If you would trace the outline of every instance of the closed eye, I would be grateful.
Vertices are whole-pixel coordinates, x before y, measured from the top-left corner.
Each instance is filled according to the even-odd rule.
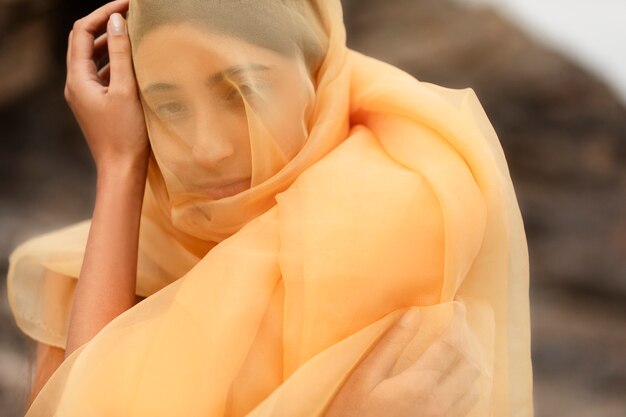
[[[155,110],[158,115],[162,118],[170,119],[179,117],[185,113],[187,109],[183,103],[175,101],[167,102],[156,106]]]

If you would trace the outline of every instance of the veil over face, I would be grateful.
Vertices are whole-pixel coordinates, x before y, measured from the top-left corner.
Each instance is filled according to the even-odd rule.
[[[160,211],[178,231],[204,241],[220,241],[271,206],[275,193],[285,189],[296,175],[328,149],[320,135],[312,135],[319,103],[318,87],[334,75],[327,67],[321,68],[328,51],[330,22],[315,2],[262,0],[214,1],[171,1],[140,0],[130,3],[129,24],[135,70],[146,117],[153,154],[150,171],[148,191],[154,193]]]

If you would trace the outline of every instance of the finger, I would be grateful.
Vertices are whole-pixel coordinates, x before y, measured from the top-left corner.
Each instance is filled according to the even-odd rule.
[[[441,379],[443,379],[450,368],[459,358],[459,351],[443,339],[439,338],[429,346],[423,354],[410,366],[397,376],[399,379],[408,380],[411,385],[420,386],[424,383],[423,379],[426,374],[430,375],[434,375],[433,382],[433,387],[437,385]]]
[[[460,359],[452,365],[449,368],[444,374],[439,382],[439,389],[452,391],[465,389],[473,383],[474,383],[481,373],[478,368],[465,358],[460,355]]]
[[[98,76],[101,81],[102,85],[108,86],[110,83],[110,65],[111,64],[107,63],[98,71]]]
[[[97,66],[100,67],[100,63],[105,56],[107,55],[108,51],[107,41],[108,39],[108,35],[106,32],[96,38],[94,42],[93,59]]]
[[[412,309],[405,313],[382,337],[377,343],[373,350],[367,356],[358,369],[367,374],[368,378],[377,381],[381,381],[387,378],[402,352],[410,341],[415,335],[420,323],[420,313],[418,309]]]
[[[95,40],[104,30],[108,21],[109,17],[112,13],[121,12],[127,9],[128,5],[128,0],[116,0],[101,7],[85,17],[77,21],[74,25],[71,46],[71,58],[68,69],[72,71],[78,71],[77,75],[81,75],[95,78],[96,74],[95,65],[93,59]]]
[[[126,22],[120,14],[114,12],[109,20],[108,27],[108,51],[110,67],[110,79],[109,90],[127,91],[131,88],[135,88],[135,84],[131,53],[130,41],[127,33]]]
[[[93,55],[92,59],[98,68],[102,67],[101,62],[106,57],[107,53],[107,32],[97,37],[94,42]],[[66,58],[66,64],[68,68],[69,68],[72,57],[71,51],[72,37],[73,31],[70,31],[68,38]]]
[[[79,60],[83,59],[88,60],[92,59],[94,43],[96,37],[103,33],[106,27],[108,21],[111,14],[125,11],[128,6],[128,0],[116,0],[105,5],[97,9],[85,17],[77,21],[74,26],[74,37],[72,46],[73,50],[73,57]]]
[[[464,417],[468,415],[468,414],[480,399],[480,393],[478,387],[474,386],[469,390],[455,402],[452,405],[447,411],[445,415],[447,417]]]

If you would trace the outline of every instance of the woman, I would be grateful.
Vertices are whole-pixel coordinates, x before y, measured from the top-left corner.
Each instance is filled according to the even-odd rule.
[[[93,219],[22,244],[10,257],[9,286],[10,303],[20,327],[61,362],[40,373],[43,386],[26,415],[114,415],[307,416],[532,415],[528,309],[528,266],[524,231],[502,150],[472,90],[451,90],[418,81],[395,68],[346,49],[339,1],[132,1],[129,12],[128,41],[124,0],[108,4],[78,23],[70,36],[66,96],[88,141],[99,174]],[[96,62],[108,51],[110,66],[97,73]],[[108,36],[99,36],[108,20]]]

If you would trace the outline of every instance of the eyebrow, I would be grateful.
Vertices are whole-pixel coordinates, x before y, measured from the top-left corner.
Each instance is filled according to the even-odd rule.
[[[271,68],[270,67],[256,63],[250,63],[252,64],[236,65],[212,75],[207,79],[206,84],[208,86],[212,86],[221,82],[231,76],[239,75],[246,72],[257,71],[265,71]],[[178,85],[170,83],[157,82],[149,84],[146,88],[142,90],[143,94],[150,94],[158,92],[166,92],[181,89]]]

